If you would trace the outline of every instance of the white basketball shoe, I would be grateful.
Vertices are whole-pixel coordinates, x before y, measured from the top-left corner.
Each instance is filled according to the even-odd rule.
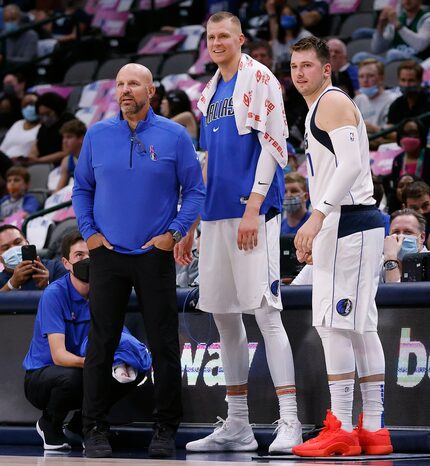
[[[302,427],[300,421],[285,421],[284,419],[280,419],[274,422],[278,424],[274,432],[274,436],[276,433],[276,438],[269,447],[269,454],[279,454],[292,453],[292,448],[297,445],[301,444],[303,442],[302,437]]]

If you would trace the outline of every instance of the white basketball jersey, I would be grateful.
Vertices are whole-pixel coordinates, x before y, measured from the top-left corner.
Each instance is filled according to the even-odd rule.
[[[315,117],[321,97],[327,92],[344,92],[337,87],[329,86],[320,95],[310,108],[306,118],[305,127],[305,148],[306,152],[310,197],[311,203],[314,207],[321,201],[334,174],[337,166],[337,159],[333,149],[332,143],[328,133],[320,129],[316,126]],[[373,185],[370,168],[369,145],[367,133],[364,121],[357,107],[360,118],[359,124],[357,128],[360,148],[362,169],[349,192],[341,202],[340,205],[372,205],[376,203],[373,197]],[[354,106],[356,107],[355,103],[351,100]],[[352,139],[355,135],[351,133]]]

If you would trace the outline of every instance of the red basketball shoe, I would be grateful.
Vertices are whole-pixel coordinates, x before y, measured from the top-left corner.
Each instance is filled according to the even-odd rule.
[[[382,428],[374,432],[370,432],[362,427],[363,419],[363,414],[360,414],[359,419],[358,425],[355,430],[357,431],[360,445],[363,451],[363,453],[373,455],[384,455],[389,454],[393,452],[393,448],[391,443],[390,434],[387,428]]]
[[[327,415],[324,421],[324,427],[318,436],[309,440],[302,444],[297,446],[292,449],[293,455],[310,457],[339,455],[348,456],[360,455],[361,449],[357,431],[349,432],[341,429],[341,423],[331,411],[327,409]]]

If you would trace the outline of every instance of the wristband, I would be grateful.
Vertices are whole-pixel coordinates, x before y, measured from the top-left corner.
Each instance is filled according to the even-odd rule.
[[[9,289],[9,290],[13,291],[11,290],[16,290],[19,288],[15,288],[12,284],[10,278],[7,282],[7,285]]]

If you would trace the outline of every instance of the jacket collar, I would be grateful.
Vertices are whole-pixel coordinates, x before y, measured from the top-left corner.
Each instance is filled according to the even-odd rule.
[[[135,131],[138,132],[148,128],[154,121],[156,117],[156,116],[151,106],[150,106],[148,110],[148,112],[145,119],[139,121]],[[121,111],[119,111],[119,113],[115,116],[116,120],[120,126],[130,131],[131,129],[127,121],[124,119]]]

